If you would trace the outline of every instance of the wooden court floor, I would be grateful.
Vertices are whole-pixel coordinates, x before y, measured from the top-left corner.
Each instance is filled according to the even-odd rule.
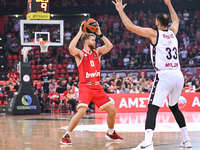
[[[14,116],[2,114],[0,116],[0,150],[129,150],[133,147],[137,146],[144,138],[144,124],[146,116],[146,113],[129,113],[117,114],[116,119],[116,123],[115,128],[118,133],[124,138],[124,142],[115,142],[105,139],[105,135],[107,130],[106,119],[106,114],[96,114],[86,114],[83,118],[80,123],[71,134],[71,139],[73,144],[70,146],[65,146],[59,143],[62,136],[65,132],[68,124],[72,116],[71,114],[57,114],[55,115],[47,114],[24,116]],[[178,127],[175,122],[173,117],[171,113],[163,112],[159,112],[157,118],[157,126],[154,135],[154,144],[155,150],[190,150],[192,149],[181,149],[178,144],[181,142],[182,136]],[[193,146],[192,150],[196,150],[200,150],[200,112],[183,112],[186,118],[189,132],[191,138],[193,142]]]

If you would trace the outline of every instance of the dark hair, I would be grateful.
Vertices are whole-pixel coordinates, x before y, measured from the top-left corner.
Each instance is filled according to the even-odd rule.
[[[169,21],[169,16],[167,14],[161,13],[159,15],[158,13],[157,20],[160,22],[161,26],[168,27]]]
[[[89,38],[90,36],[94,36],[96,39],[96,35],[92,33],[84,33],[81,38],[81,41],[84,45],[85,40]]]

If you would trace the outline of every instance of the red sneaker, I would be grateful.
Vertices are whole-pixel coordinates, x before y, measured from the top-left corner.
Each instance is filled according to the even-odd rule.
[[[108,139],[118,141],[123,141],[123,138],[120,137],[115,131],[115,129],[113,133],[114,134],[110,134],[107,132],[106,136],[105,134],[106,139]]]
[[[59,109],[58,111],[57,109],[56,113],[60,113]]]
[[[67,133],[65,136],[64,134],[60,142],[61,143],[67,145],[71,145],[72,143],[70,139],[70,137]]]

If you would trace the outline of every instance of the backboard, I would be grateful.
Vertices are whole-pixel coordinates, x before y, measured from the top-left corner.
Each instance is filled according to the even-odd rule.
[[[39,41],[44,41],[42,40],[50,41],[50,45],[48,46],[63,46],[64,42],[64,21],[62,20],[20,20],[20,37],[21,45],[24,46],[39,46]]]

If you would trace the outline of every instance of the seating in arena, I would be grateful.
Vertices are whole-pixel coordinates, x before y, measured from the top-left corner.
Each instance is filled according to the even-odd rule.
[[[146,39],[127,31],[121,23],[118,14],[106,14],[102,12],[102,14],[92,14],[92,18],[96,19],[99,23],[103,34],[105,34],[113,44],[112,50],[101,58],[101,70],[108,70],[112,71],[124,69],[128,70],[134,69],[137,71],[143,69],[153,69],[150,59],[149,41]],[[74,57],[70,55],[68,48],[68,42],[65,42],[63,46],[54,48],[49,47],[47,55],[40,53],[39,47],[35,47],[29,54],[29,58],[31,62],[31,72],[32,78],[36,84],[35,88],[41,90],[41,86],[40,79],[42,74],[41,70],[43,65],[46,64],[52,63],[55,71],[54,79],[58,82],[60,78],[67,80],[69,76],[72,76],[73,80],[78,76],[78,72]],[[200,19],[200,10],[177,10],[180,23],[180,31],[177,36],[179,43],[179,54],[180,63],[182,68],[191,67],[200,67],[200,29],[199,25]],[[15,25],[19,23],[19,18],[8,18],[5,28],[6,42],[6,49],[11,46],[11,49],[7,50],[8,72],[12,68],[17,69],[17,64],[20,58],[21,51],[21,47],[19,43],[19,31],[15,31]],[[155,27],[153,22],[158,12],[151,12],[150,10],[145,12],[141,11],[135,12],[129,12],[128,15],[135,25],[136,24],[143,26],[149,26],[153,28]],[[123,82],[130,92],[145,92],[150,90],[145,90],[145,85],[139,84],[140,75],[137,76],[138,83],[134,85],[129,81],[125,81],[126,76],[119,77]],[[105,76],[101,83],[106,92],[117,92],[118,90],[116,86],[117,80],[117,75],[116,78],[109,77],[109,83],[108,85]],[[77,27],[81,24],[74,24],[71,22],[66,22],[65,33],[68,29],[71,33],[71,40],[76,35]],[[79,2],[76,0],[70,2],[58,0],[54,2],[56,7],[62,3],[62,5],[79,5],[88,4],[89,0]],[[96,4],[103,5],[112,5],[112,2],[98,0],[96,1],[90,1],[90,5]],[[136,0],[138,1],[127,0],[127,2],[132,4],[139,3],[150,3],[161,0],[153,0],[149,1],[145,0]],[[3,0],[3,5],[7,6],[10,5],[16,5],[16,0],[6,2]],[[72,62],[75,67],[71,73],[67,68],[68,64]],[[102,41],[97,37],[97,45],[103,45]],[[196,84],[192,84],[193,79],[192,78],[188,81],[193,88]],[[13,46],[16,43],[18,51],[16,52]],[[82,48],[81,42],[78,42],[77,47]],[[5,81],[0,81],[0,85],[5,85]],[[153,78],[146,77],[146,80],[153,80]],[[20,76],[16,71],[16,79]],[[23,5],[27,5],[21,1],[19,2]],[[195,87],[190,90],[195,92]],[[133,87],[137,87],[135,91],[133,91]],[[185,14],[189,14],[189,17],[187,18]],[[35,31],[38,29],[32,29]],[[141,91],[138,89],[142,88]]]

